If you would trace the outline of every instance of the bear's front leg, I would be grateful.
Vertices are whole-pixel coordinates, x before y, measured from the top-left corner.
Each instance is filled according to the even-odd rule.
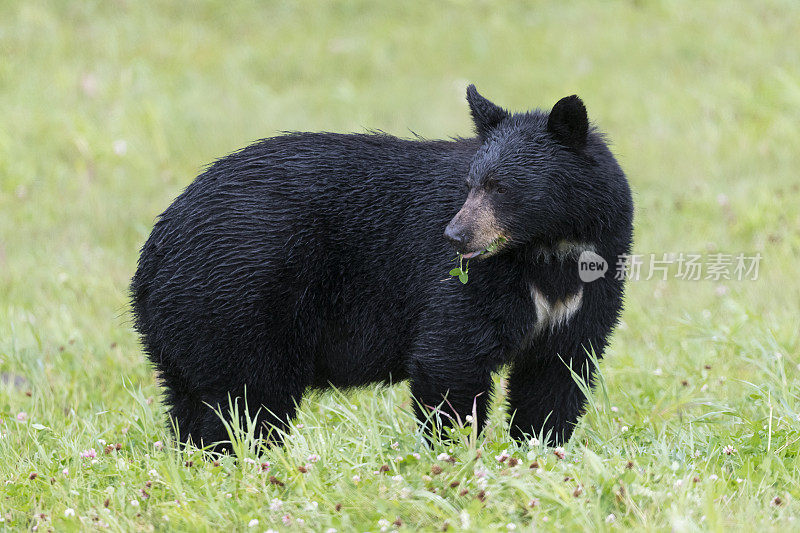
[[[573,376],[570,368],[590,385],[595,369],[587,355],[586,349],[594,348],[599,360],[605,342],[594,343],[572,338],[565,332],[549,332],[533,342],[529,350],[521,354],[512,367],[508,382],[509,415],[511,419],[511,437],[521,440],[542,434],[550,445],[559,445],[568,441],[583,410],[585,397]]]
[[[491,370],[486,363],[475,358],[451,357],[434,357],[414,361],[411,366],[411,390],[418,420],[428,438],[434,435],[441,435],[442,426],[468,425],[467,416],[473,416],[473,422],[480,431],[485,424],[491,385]]]

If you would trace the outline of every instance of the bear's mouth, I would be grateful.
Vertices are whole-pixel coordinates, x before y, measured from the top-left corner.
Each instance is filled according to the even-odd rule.
[[[495,252],[503,245],[509,240],[505,237],[499,236],[492,240],[490,244],[483,248],[465,253],[459,255],[464,259],[471,259],[483,255],[489,255]]]

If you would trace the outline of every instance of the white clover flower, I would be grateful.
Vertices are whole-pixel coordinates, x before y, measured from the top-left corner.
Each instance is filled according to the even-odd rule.
[[[499,462],[505,462],[510,456],[507,452],[507,449],[500,453],[500,454],[495,456],[495,459]]]
[[[734,446],[730,445],[726,445],[723,449],[723,453],[727,455],[731,455],[737,452],[736,448]]]
[[[259,525],[259,520],[254,518],[255,519],[251,519],[248,523],[248,527],[254,527]]]
[[[75,512],[74,509],[70,508],[66,508],[68,509],[65,509],[64,514],[65,517],[71,517],[75,516]]]
[[[560,446],[555,448],[554,448],[553,452],[555,456],[559,459],[564,459],[566,454],[564,448]]]
[[[118,156],[124,156],[127,152],[127,142],[123,139],[116,139],[112,144],[113,149],[114,153]]]
[[[277,511],[281,509],[283,505],[283,503],[280,499],[276,498],[275,498],[271,500],[270,505],[270,510],[275,511]]]
[[[140,503],[137,499],[133,499],[130,501],[130,505],[134,507],[138,507],[140,504]]]
[[[361,479],[359,475],[355,475],[352,477],[352,481],[357,484],[358,483],[362,480]]]
[[[509,523],[506,525],[506,529],[510,531],[511,530],[515,530],[517,526],[513,523]]]
[[[163,442],[159,440],[160,441],[155,441],[154,444],[155,449],[159,451],[163,450],[164,446]]]
[[[469,512],[465,509],[464,509],[460,512],[459,516],[461,524],[462,529],[469,529],[471,524],[471,518]]]
[[[709,480],[714,481],[718,480],[718,476],[716,474],[712,474],[709,476]]]
[[[450,459],[450,456],[446,453],[441,453],[437,456],[437,460],[441,461],[445,461]]]
[[[469,424],[473,423],[474,419],[472,415],[466,415],[465,420],[468,424]]]
[[[540,445],[540,442],[538,438],[534,437],[530,439],[528,444],[532,447],[536,447]]]
[[[605,522],[611,524],[609,523],[614,523],[616,520],[616,518],[615,514],[611,513],[605,518]]]
[[[159,477],[158,476],[158,472],[154,469],[152,469],[148,471],[149,476],[153,478]]]

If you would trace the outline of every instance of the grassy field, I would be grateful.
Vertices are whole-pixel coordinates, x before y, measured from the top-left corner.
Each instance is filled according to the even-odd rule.
[[[84,2],[15,2],[0,2],[0,461],[0,529],[73,531],[86,529],[216,531],[311,530],[366,531],[559,529],[564,530],[800,530],[800,338],[799,334],[800,186],[800,6],[793,2],[615,2],[578,5],[467,3],[273,3],[88,1]],[[625,315],[604,361],[600,385],[562,460],[551,449],[509,441],[499,397],[488,429],[479,439],[467,428],[459,445],[430,450],[419,444],[406,385],[313,396],[304,402],[287,446],[258,456],[242,442],[243,461],[227,457],[216,463],[196,451],[177,451],[170,440],[157,384],[132,331],[126,291],[139,251],[158,213],[211,161],[252,141],[285,130],[361,131],[375,127],[402,136],[446,137],[472,131],[463,93],[471,81],[488,97],[515,110],[549,106],[565,94],[581,94],[593,120],[606,130],[636,193],[636,253],[759,253],[763,256],[757,281],[655,279],[630,282]]]

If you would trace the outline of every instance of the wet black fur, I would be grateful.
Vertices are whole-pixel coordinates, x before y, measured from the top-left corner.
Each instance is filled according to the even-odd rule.
[[[477,404],[478,424],[484,424],[492,372],[509,364],[508,397],[514,437],[551,432],[553,443],[569,439],[585,400],[562,359],[588,378],[593,373],[584,349],[592,349],[601,357],[622,305],[623,283],[612,276],[617,256],[630,251],[633,205],[627,181],[601,136],[587,124],[584,106],[576,96],[561,101],[551,112],[507,113],[469,88],[468,97],[479,137],[449,141],[404,140],[383,134],[294,133],[260,141],[211,165],[162,213],[143,248],[132,284],[133,312],[146,352],[162,378],[167,400],[182,437],[208,443],[228,439],[221,422],[206,404],[227,408],[229,395],[243,397],[245,386],[251,415],[261,407],[260,419],[279,424],[295,414],[295,406],[308,388],[345,387],[410,379],[413,396],[424,405],[454,409],[463,419]],[[469,189],[490,188],[491,205],[510,240],[495,256],[471,261],[467,286],[448,276],[455,254],[442,233],[464,201]],[[536,312],[531,296],[531,282],[553,301],[584,288],[583,306],[566,325],[534,335]],[[590,244],[609,262],[610,272],[599,281],[582,284],[574,256],[561,260],[553,252],[562,240]]]

